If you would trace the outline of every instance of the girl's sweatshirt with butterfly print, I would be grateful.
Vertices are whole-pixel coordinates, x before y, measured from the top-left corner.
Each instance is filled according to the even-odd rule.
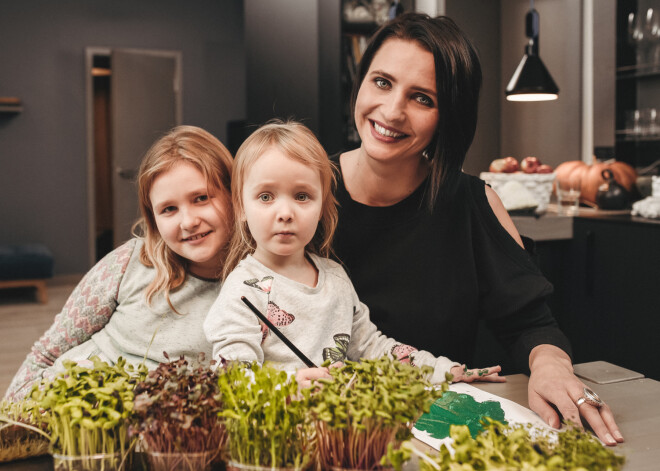
[[[436,357],[431,354],[400,343],[382,334],[370,320],[368,307],[361,303],[345,270],[337,262],[311,254],[307,254],[318,270],[317,286],[311,287],[291,280],[269,269],[250,255],[240,262],[227,278],[204,323],[204,331],[213,348],[213,358],[250,362],[271,362],[286,370],[292,371],[306,366],[280,338],[269,330],[241,300],[243,295],[258,309],[306,356],[318,366],[328,359],[332,363],[347,360],[372,359],[387,355],[404,362],[409,362],[417,366],[428,365],[435,369],[431,381],[439,383],[445,380],[445,373],[458,364],[445,357]]]

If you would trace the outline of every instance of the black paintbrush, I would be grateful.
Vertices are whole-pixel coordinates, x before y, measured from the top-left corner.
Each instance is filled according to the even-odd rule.
[[[316,368],[317,366],[308,358],[278,329],[274,326],[272,322],[255,307],[246,297],[242,296],[241,299],[253,312],[261,321],[265,323],[268,328],[272,331],[297,355],[299,359],[303,361],[307,367]]]

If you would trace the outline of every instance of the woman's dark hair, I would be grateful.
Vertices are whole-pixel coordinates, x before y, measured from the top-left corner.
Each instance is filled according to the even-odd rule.
[[[452,19],[445,17],[432,18],[426,14],[416,13],[406,13],[385,24],[372,36],[358,67],[358,75],[353,85],[351,101],[353,114],[359,90],[375,55],[386,40],[393,38],[415,41],[433,54],[435,63],[436,82],[439,117],[436,132],[427,150],[431,163],[431,172],[430,183],[426,195],[428,206],[431,210],[439,194],[451,194],[460,174],[466,154],[472,142],[476,127],[478,111],[478,101],[482,78],[481,68],[477,52],[472,43],[458,27]]]

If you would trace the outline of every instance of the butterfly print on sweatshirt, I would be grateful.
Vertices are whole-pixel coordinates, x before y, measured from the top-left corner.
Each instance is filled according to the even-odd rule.
[[[417,349],[411,346],[403,344],[397,344],[392,347],[391,352],[390,352],[393,357],[402,363],[409,363],[414,365],[414,357],[413,353],[417,351]]]
[[[269,301],[267,311],[267,317],[272,323],[275,327],[279,327],[286,326],[290,324],[295,320],[295,316],[287,312],[281,308],[271,301]],[[264,324],[262,324],[262,343],[266,338],[269,333],[268,327]]]
[[[244,281],[244,284],[256,289],[260,291],[268,294],[271,292],[273,280],[273,276],[266,276],[260,280],[256,278],[249,279]]]
[[[337,346],[333,347],[327,347],[323,349],[323,360],[326,361],[330,359],[331,363],[342,362],[347,358],[347,352],[350,340],[350,334],[340,334],[342,333],[332,336]]]

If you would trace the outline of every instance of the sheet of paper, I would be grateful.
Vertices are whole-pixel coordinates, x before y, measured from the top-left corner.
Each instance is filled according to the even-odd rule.
[[[526,408],[514,402],[479,389],[466,383],[456,383],[450,385],[450,390],[460,394],[466,394],[471,396],[478,402],[491,401],[495,401],[499,402],[505,415],[505,420],[510,424],[520,423],[525,424],[530,424],[542,430],[554,430],[547,425],[543,421],[537,414]],[[438,450],[439,450],[442,444],[446,444],[450,448],[451,442],[450,438],[437,439],[433,437],[427,432],[413,428],[412,431],[414,436],[421,441]]]

